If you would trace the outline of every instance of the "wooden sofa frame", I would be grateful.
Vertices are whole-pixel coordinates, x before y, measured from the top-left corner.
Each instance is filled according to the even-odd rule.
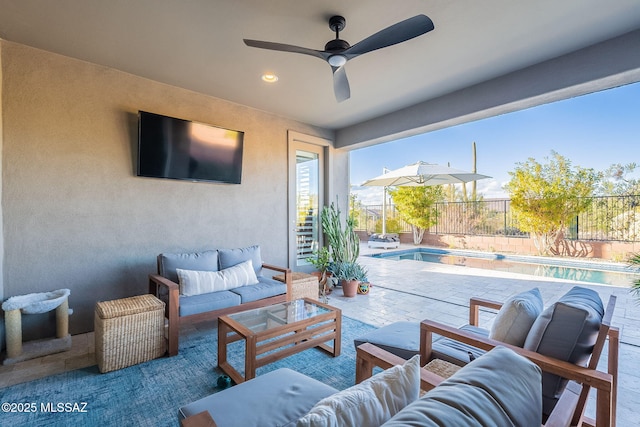
[[[149,293],[155,296],[165,302],[165,315],[168,324],[167,351],[169,356],[177,355],[179,350],[179,333],[181,325],[203,322],[204,321],[214,321],[220,316],[271,305],[283,302],[290,301],[292,293],[292,274],[289,268],[275,266],[270,264],[263,263],[261,268],[284,273],[285,280],[285,284],[287,288],[286,294],[279,295],[245,303],[230,307],[186,316],[179,316],[179,285],[172,281],[158,274],[149,275]]]

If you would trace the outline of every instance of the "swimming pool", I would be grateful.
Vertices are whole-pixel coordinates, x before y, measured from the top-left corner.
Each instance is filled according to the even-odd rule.
[[[523,256],[476,252],[454,251],[426,248],[413,249],[372,254],[371,257],[395,260],[414,260],[435,263],[501,271],[538,276],[571,280],[626,287],[631,285],[632,281],[640,277],[640,270],[632,268],[622,264],[616,264],[569,260],[564,258],[540,258]]]

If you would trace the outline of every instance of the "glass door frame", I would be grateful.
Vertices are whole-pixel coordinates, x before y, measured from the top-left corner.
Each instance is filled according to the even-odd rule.
[[[325,203],[325,193],[327,186],[328,155],[331,144],[329,140],[288,130],[288,247],[289,266],[293,271],[310,272],[316,269],[310,264],[298,265],[297,248],[297,224],[298,220],[297,203],[297,151],[304,151],[318,155],[319,168],[318,185],[318,205],[321,210]],[[319,231],[318,240],[318,248],[321,248],[323,241],[318,212],[318,227]]]

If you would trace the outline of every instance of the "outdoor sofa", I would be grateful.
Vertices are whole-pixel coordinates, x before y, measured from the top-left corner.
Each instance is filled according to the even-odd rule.
[[[165,315],[168,320],[168,354],[172,356],[178,354],[180,323],[214,320],[219,316],[287,301],[292,293],[291,269],[263,263],[259,245],[249,247],[232,249],[219,249],[188,253],[163,253],[157,256],[157,274],[149,275],[149,292],[165,302]],[[265,276],[264,270],[270,270],[284,274],[284,282]]]
[[[418,356],[383,371],[355,386],[339,391],[316,380],[286,368],[281,368],[181,407],[178,413],[184,426],[282,426],[297,427],[327,425],[350,426],[397,426],[418,425],[422,426],[457,425],[541,427],[541,370],[533,363],[508,349],[499,347],[461,369],[449,379],[444,380],[421,368]],[[430,391],[419,398],[421,389]]]

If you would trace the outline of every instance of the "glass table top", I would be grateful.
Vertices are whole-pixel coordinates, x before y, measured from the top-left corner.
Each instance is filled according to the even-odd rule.
[[[300,321],[312,318],[330,312],[331,310],[311,302],[300,299],[289,302],[281,303],[262,308],[254,309],[229,315],[227,316],[236,322],[255,332],[259,332]]]

